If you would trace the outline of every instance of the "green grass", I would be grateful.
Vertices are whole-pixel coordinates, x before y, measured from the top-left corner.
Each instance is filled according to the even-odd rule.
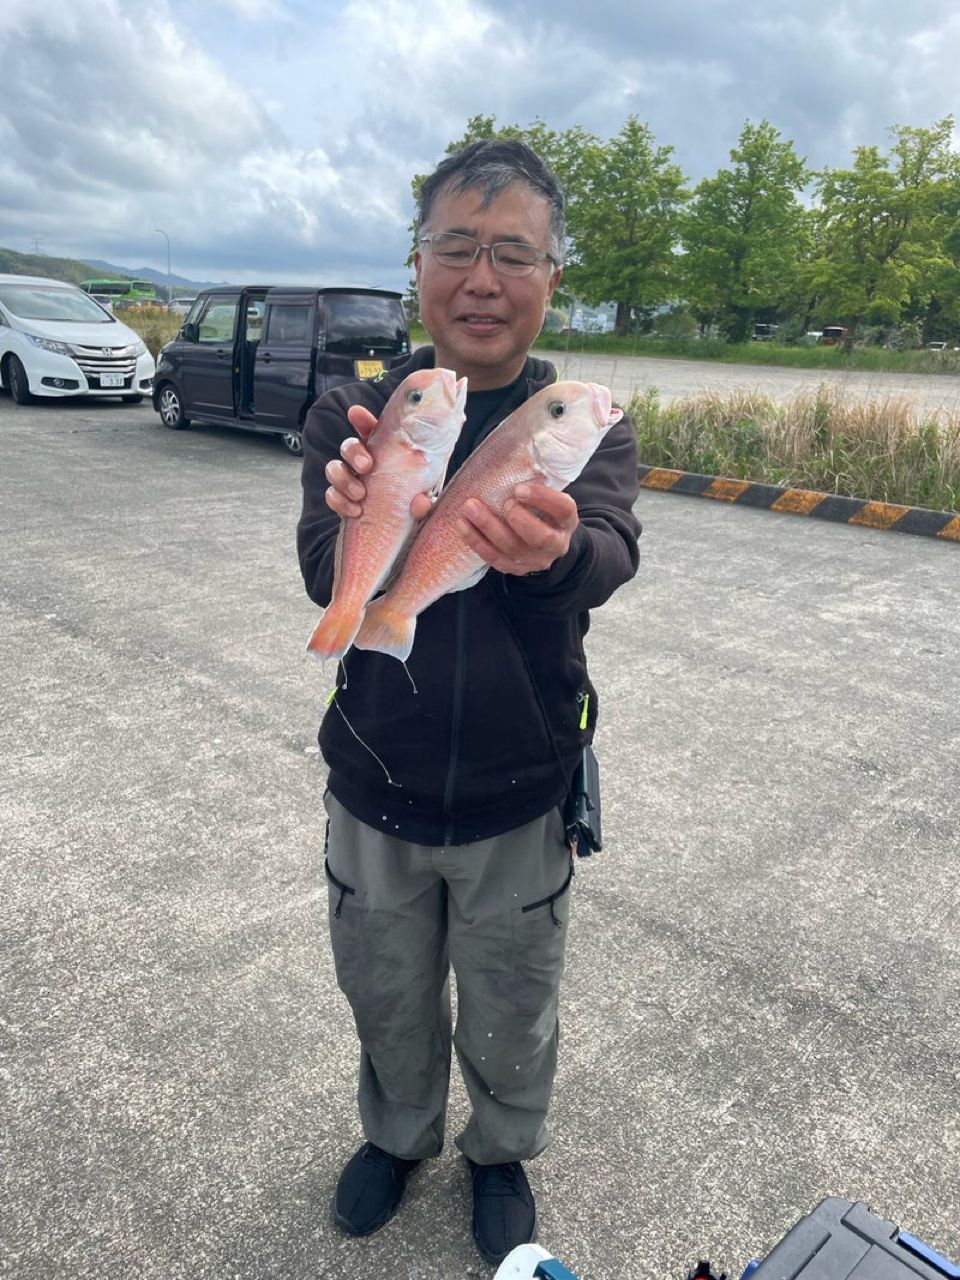
[[[739,391],[728,395],[704,393],[661,407],[655,390],[634,397],[628,409],[636,427],[640,461],[647,465],[821,491],[866,499],[952,512],[960,510],[960,414],[920,412],[909,400],[846,401],[841,391],[823,386],[784,405],[759,394]]]
[[[612,334],[583,335],[542,333],[535,343],[537,349],[593,354],[703,360],[800,368],[954,374],[960,373],[960,352],[916,350],[897,351],[880,347],[857,347],[848,353],[838,346],[801,345],[789,346],[766,342],[730,343],[717,339],[675,339],[636,335],[622,338]]]

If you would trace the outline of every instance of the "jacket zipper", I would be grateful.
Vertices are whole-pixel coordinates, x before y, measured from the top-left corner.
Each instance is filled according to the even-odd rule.
[[[453,820],[452,807],[459,753],[462,713],[464,673],[464,647],[465,615],[464,592],[458,593],[457,608],[453,695],[453,711],[451,727],[451,746],[444,792],[443,809],[445,817],[444,845],[453,844]]]

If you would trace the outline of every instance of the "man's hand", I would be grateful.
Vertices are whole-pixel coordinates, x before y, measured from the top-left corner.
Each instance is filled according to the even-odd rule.
[[[326,504],[340,517],[359,517],[362,512],[362,504],[367,492],[361,478],[370,472],[374,459],[365,444],[378,421],[365,407],[356,405],[348,408],[347,419],[359,435],[344,440],[340,450],[342,460],[332,460],[326,465],[325,476],[330,486],[325,493]],[[433,503],[428,494],[417,494],[411,501],[410,512],[415,520],[422,520],[431,510]]]
[[[521,576],[546,570],[569,549],[571,539],[579,521],[576,503],[570,495],[550,488],[539,482],[528,482],[517,486],[513,497],[507,500],[502,519],[480,500],[472,498],[465,503],[458,529],[472,550],[496,570],[502,573]]]

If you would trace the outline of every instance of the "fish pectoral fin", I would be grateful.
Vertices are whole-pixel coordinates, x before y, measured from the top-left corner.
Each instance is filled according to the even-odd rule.
[[[466,590],[476,585],[484,576],[487,572],[490,566],[486,564],[483,564],[465,579],[449,589],[450,593]]]

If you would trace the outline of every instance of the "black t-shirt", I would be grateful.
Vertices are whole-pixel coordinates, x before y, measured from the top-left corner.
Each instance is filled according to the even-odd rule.
[[[496,417],[501,405],[511,397],[523,379],[523,374],[506,386],[485,391],[468,392],[465,407],[465,420],[447,470],[446,481],[451,478],[475,448],[479,437],[489,422]]]

